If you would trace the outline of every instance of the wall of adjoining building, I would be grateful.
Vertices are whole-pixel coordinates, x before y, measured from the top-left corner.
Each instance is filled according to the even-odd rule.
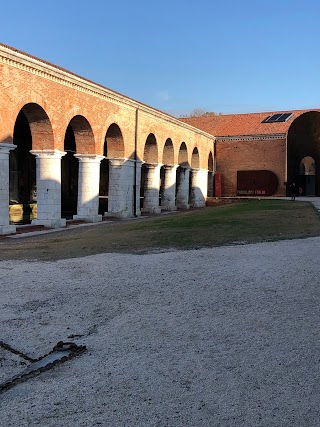
[[[218,138],[215,145],[216,153],[216,172],[221,173],[222,179],[222,196],[237,196],[237,172],[251,170],[267,170],[272,172],[277,176],[279,184],[275,196],[285,196],[286,192],[286,187],[285,183],[286,179],[286,137],[254,139],[250,138],[236,139]]]

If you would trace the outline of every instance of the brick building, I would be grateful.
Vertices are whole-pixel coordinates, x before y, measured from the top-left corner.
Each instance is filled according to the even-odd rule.
[[[319,179],[320,161],[320,110],[296,110],[290,111],[194,117],[181,119],[186,123],[199,128],[215,136],[215,148],[216,174],[221,176],[222,196],[265,196],[269,195],[282,196],[288,195],[290,183],[296,182],[297,188],[301,188],[304,195],[320,195],[320,183]]]
[[[305,195],[320,195],[320,110],[301,110],[278,112],[195,117],[178,119],[47,62],[0,43],[0,234],[15,233],[17,222],[29,222],[50,227],[64,227],[67,219],[78,219],[89,222],[101,221],[104,216],[127,217],[140,215],[142,211],[158,213],[164,210],[205,206],[206,197],[220,194],[224,196],[286,196],[290,182],[295,181]]]
[[[68,218],[92,222],[101,221],[104,216],[127,217],[140,215],[142,211],[158,213],[162,210],[205,206],[208,189],[212,190],[214,158],[214,136],[198,129],[171,116],[76,75],[66,70],[5,45],[0,45],[0,234],[16,232],[15,222],[26,221],[50,227],[64,227]]]

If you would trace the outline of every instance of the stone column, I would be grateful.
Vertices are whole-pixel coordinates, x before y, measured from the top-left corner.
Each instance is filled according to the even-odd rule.
[[[164,181],[162,186],[162,190],[161,209],[165,210],[172,211],[177,209],[175,200],[176,196],[176,171],[179,165],[164,165]]]
[[[77,204],[77,215],[73,215],[73,219],[79,220],[83,220],[87,222],[97,222],[102,221],[102,215],[98,215],[99,205],[99,191],[100,169],[100,163],[104,156],[92,154],[75,154],[75,156],[79,161],[78,197]]]
[[[180,178],[178,183],[177,181],[177,187],[176,204],[178,208],[185,209],[189,209],[190,205],[189,204],[189,186],[190,168],[188,167],[181,167]]]
[[[141,184],[141,174],[142,166],[143,162],[139,160],[135,160],[135,174],[134,172],[135,178],[135,183],[133,178],[133,185],[135,186],[136,202],[135,206],[136,208],[136,216],[140,216],[141,214],[141,202],[140,198]]]
[[[17,147],[16,145],[3,143],[0,143],[0,234],[12,234],[16,232],[16,225],[10,225],[9,218],[9,152]]]
[[[36,175],[37,197],[37,219],[31,221],[33,225],[43,225],[47,227],[55,228],[66,227],[66,220],[61,218],[61,159],[66,153],[59,150],[31,150],[30,153],[36,156]]]
[[[147,167],[147,172],[145,182],[144,198],[143,209],[144,212],[157,213],[161,213],[161,208],[159,205],[159,200],[160,178],[160,174],[161,164],[153,164],[149,163],[144,165]]]
[[[204,169],[192,169],[191,176],[191,205],[194,207],[202,207],[206,206],[207,191],[208,183],[208,170]]]
[[[134,173],[135,161],[131,159],[115,158],[109,158],[109,182],[108,205],[108,212],[103,213],[106,216],[111,216],[121,218],[126,218],[134,216]],[[141,174],[141,164],[140,166],[140,176]]]

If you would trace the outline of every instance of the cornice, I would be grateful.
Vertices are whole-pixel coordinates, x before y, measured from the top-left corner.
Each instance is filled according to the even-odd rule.
[[[210,134],[183,122],[176,118],[139,102],[111,90],[66,70],[60,68],[47,62],[11,48],[7,46],[0,44],[0,63],[22,70],[37,76],[68,87],[95,97],[131,110],[139,110],[170,123],[171,124],[188,130],[214,140],[214,136]]]
[[[288,133],[280,133],[278,134],[272,134],[252,135],[244,135],[228,136],[224,136],[216,137],[215,141],[217,142],[215,143],[224,142],[228,142],[249,141],[255,141],[259,140],[260,141],[274,139],[282,139],[286,138],[287,134]]]

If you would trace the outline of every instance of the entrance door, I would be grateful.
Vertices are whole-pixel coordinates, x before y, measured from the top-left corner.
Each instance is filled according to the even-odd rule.
[[[315,176],[313,175],[307,175],[305,181],[306,185],[305,194],[307,196],[315,196]]]

